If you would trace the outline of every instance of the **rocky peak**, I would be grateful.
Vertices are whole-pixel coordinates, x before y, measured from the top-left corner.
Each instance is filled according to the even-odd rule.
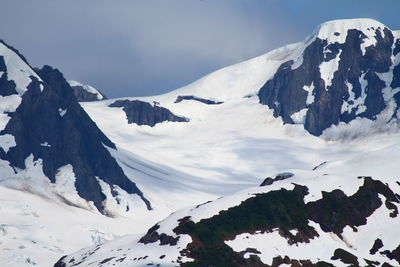
[[[399,76],[398,57],[395,51],[396,47],[396,40],[392,31],[379,22],[367,19],[333,21],[321,24],[314,33],[304,41],[303,49],[297,58],[283,63],[273,77],[265,83],[258,93],[260,103],[265,104],[274,110],[274,116],[281,117],[285,123],[294,124],[303,124],[305,129],[314,135],[321,135],[325,129],[340,123],[348,123],[357,118],[366,118],[374,121],[387,107],[391,113],[387,121],[396,116],[397,101],[391,101],[398,98],[397,81]]]
[[[124,173],[115,158],[111,156],[110,151],[116,149],[115,145],[102,132],[81,107],[76,99],[70,86],[60,71],[49,66],[45,66],[36,73],[12,50],[0,43],[0,95],[0,159],[7,162],[16,173],[21,170],[26,170],[26,159],[33,156],[33,161],[42,165],[43,172],[52,183],[56,183],[56,175],[59,170],[67,165],[71,165],[75,178],[74,185],[79,196],[88,201],[92,201],[95,207],[102,213],[107,213],[105,207],[107,200],[106,194],[116,198],[120,193],[137,194],[150,209],[150,204],[137,187]],[[105,183],[111,192],[105,192]]]

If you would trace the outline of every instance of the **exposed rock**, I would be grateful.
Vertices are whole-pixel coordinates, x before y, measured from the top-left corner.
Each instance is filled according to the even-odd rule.
[[[370,254],[374,255],[375,253],[379,251],[379,249],[383,247],[383,243],[381,239],[377,238],[374,243],[371,249],[370,250]]]
[[[352,264],[352,266],[359,266],[358,258],[352,254],[340,248],[335,250],[334,255],[331,259],[334,260],[339,260],[347,264]]]
[[[385,196],[388,201],[398,203],[400,202],[391,190],[381,182],[367,177],[364,179],[364,183],[354,195],[350,196],[346,196],[342,191],[337,189],[330,192],[322,192],[323,198],[317,201],[307,203],[306,208],[311,220],[320,224],[322,230],[326,232],[333,232],[340,236],[345,226],[352,226],[350,227],[365,225],[369,216],[383,204],[379,195]]]
[[[72,86],[71,84],[71,87],[75,96],[79,102],[90,102],[95,101],[104,100],[108,99],[105,95],[97,90],[96,91],[98,92],[94,93],[89,91],[84,87],[88,85],[78,85]]]
[[[327,163],[327,161],[325,161],[320,164],[316,166],[312,169],[314,171],[321,167]]]
[[[265,178],[263,182],[260,184],[260,188],[261,187],[273,184],[274,181],[275,180],[270,177],[266,177],[268,178]]]
[[[92,201],[99,211],[104,212],[103,202],[106,198],[96,177],[111,185],[117,185],[130,194],[138,194],[150,209],[150,203],[144,198],[142,193],[131,180],[127,178],[120,167],[107,149],[115,149],[115,145],[104,135],[81,107],[74,96],[71,88],[59,71],[48,66],[44,66],[38,73],[45,84],[41,84],[34,76],[27,90],[22,97],[22,101],[15,112],[8,115],[12,117],[0,135],[11,134],[15,138],[16,146],[9,149],[8,153],[0,153],[3,160],[9,161],[11,166],[25,169],[25,159],[32,154],[35,159],[43,159],[43,172],[51,181],[55,183],[55,174],[60,167],[71,164],[76,177],[75,186],[79,196],[87,200]],[[13,93],[12,83],[3,83],[7,89],[0,87],[0,92]],[[43,143],[50,144],[42,147]]]
[[[260,186],[265,186],[270,185],[277,181],[284,180],[290,178],[294,176],[294,174],[289,172],[285,172],[283,173],[277,174],[275,178],[268,177],[262,182]]]
[[[178,227],[173,230],[178,234],[189,234],[193,240],[181,254],[195,259],[196,264],[203,266],[216,265],[224,263],[230,266],[246,266],[246,259],[226,245],[224,241],[232,238],[243,233],[253,233],[257,231],[268,232],[279,229],[279,234],[288,240],[288,244],[306,243],[313,239],[318,237],[318,233],[308,224],[309,220],[318,223],[323,231],[334,233],[341,237],[344,227],[351,226],[354,230],[356,226],[365,225],[369,216],[383,204],[381,198],[383,197],[390,202],[400,203],[400,201],[392,191],[381,182],[365,176],[364,183],[354,195],[346,196],[341,190],[334,190],[330,192],[324,192],[321,199],[306,203],[304,201],[304,196],[308,194],[308,189],[304,186],[295,185],[294,191],[283,189],[259,194],[242,202],[239,206],[232,207],[227,210],[222,210],[219,214],[195,223],[188,217],[182,218]],[[312,262],[306,259],[293,259],[278,257],[274,261],[278,267],[281,263],[292,264],[299,264],[295,266],[333,266],[325,262]],[[349,263],[358,266],[358,258],[350,253],[337,248],[332,259],[338,259],[345,263]],[[390,259],[395,258],[400,248],[398,250],[388,251],[384,254]],[[297,235],[291,234],[290,230],[297,230]]]
[[[176,245],[178,240],[179,240],[179,237],[175,238],[171,236],[165,234],[165,233],[160,234],[156,231],[158,230],[160,226],[157,224],[155,225],[149,229],[145,236],[142,237],[139,241],[139,242],[144,244],[153,243],[160,241],[160,245],[170,245],[172,246]]]
[[[111,107],[123,107],[123,111],[125,112],[127,117],[128,123],[134,123],[140,125],[147,125],[152,127],[159,123],[167,121],[176,122],[186,122],[190,121],[187,118],[174,115],[171,111],[165,108],[161,107],[157,105],[152,105],[149,103],[137,100],[118,100],[108,106]]]
[[[200,102],[205,104],[212,105],[218,105],[224,103],[221,101],[215,101],[198,97],[190,95],[185,95],[187,96],[178,96],[175,102],[176,103],[182,102],[184,100],[192,100]]]
[[[283,121],[290,124],[297,123],[304,124],[304,128],[312,134],[319,136],[326,129],[341,122],[347,123],[358,117],[374,120],[377,116],[386,106],[382,90],[386,87],[385,82],[380,79],[377,73],[384,73],[389,71],[392,64],[392,48],[394,41],[393,33],[389,29],[385,28],[380,30],[375,30],[376,45],[365,48],[365,55],[360,46],[368,39],[364,33],[356,29],[349,29],[344,43],[330,43],[317,37],[313,42],[306,47],[303,53],[303,60],[301,65],[293,69],[294,61],[288,61],[282,64],[272,79],[268,80],[258,93],[260,103],[267,105],[274,110],[274,117],[282,117]],[[323,80],[321,65],[327,62],[338,59],[337,69],[334,73],[331,81]],[[395,88],[399,82],[400,72],[400,67],[394,69],[394,77],[391,87]],[[293,120],[294,113],[301,117],[298,122]],[[310,88],[309,92],[303,88]]]

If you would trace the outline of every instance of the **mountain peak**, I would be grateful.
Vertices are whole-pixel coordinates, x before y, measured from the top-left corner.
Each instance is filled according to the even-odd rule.
[[[19,95],[23,95],[26,91],[28,86],[32,81],[31,77],[35,77],[37,80],[41,81],[40,77],[36,74],[26,61],[26,59],[20,55],[18,51],[1,40],[0,43],[0,79],[5,75],[6,80],[14,83],[15,90]]]
[[[383,31],[387,27],[380,22],[373,19],[365,18],[359,18],[355,19],[347,19],[333,20],[322,23],[314,30],[313,39],[316,37],[323,40],[327,40],[330,42],[334,42],[343,43],[346,37],[349,30],[358,30],[364,33],[367,38],[375,37],[377,30]]]

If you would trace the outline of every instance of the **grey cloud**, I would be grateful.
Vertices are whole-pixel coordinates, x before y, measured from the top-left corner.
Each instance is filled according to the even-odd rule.
[[[37,0],[33,1],[11,0],[2,0],[0,12],[0,37],[20,50],[33,65],[50,64],[60,69],[69,78],[92,84],[111,97],[149,95],[162,93],[184,85],[214,70],[264,53],[276,47],[289,43],[302,40],[319,23],[333,18],[368,16],[380,19],[389,26],[400,29],[400,23],[392,8],[380,8],[379,4],[385,1],[371,1],[367,4],[362,1],[353,1],[360,5],[358,9],[345,7],[351,5],[348,1],[327,1],[283,0],[172,0],[164,1],[148,0],[144,1],[120,0],[116,1],[106,0]],[[399,5],[394,1],[385,0],[387,6]]]

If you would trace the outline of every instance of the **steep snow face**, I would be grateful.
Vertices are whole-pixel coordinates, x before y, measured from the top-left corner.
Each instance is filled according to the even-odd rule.
[[[301,43],[296,43],[279,48],[263,55],[238,64],[221,69],[214,72],[184,87],[163,95],[163,99],[168,98],[174,98],[174,102],[177,96],[182,96],[189,95],[206,99],[218,101],[227,101],[251,96],[256,94],[260,88],[268,79],[272,77],[281,63],[292,58],[301,45]]]
[[[21,97],[27,90],[33,78],[41,82],[41,79],[19,55],[17,51],[10,48],[2,41],[0,41],[0,132],[4,129],[10,118],[8,114],[15,111],[21,102]],[[2,147],[2,143],[0,140],[0,147]]]
[[[398,61],[396,32],[392,31],[379,22],[368,19],[355,19],[353,20],[340,20],[327,22],[320,25],[313,34],[306,39],[300,49],[296,60],[289,60],[280,65],[273,78],[268,80],[262,87],[259,92],[260,103],[268,105],[274,112],[274,116],[281,117],[285,123],[298,123],[303,124],[306,130],[315,135],[320,135],[327,129],[340,123],[349,123],[358,118],[365,118],[369,120],[383,120],[376,123],[381,126],[382,121],[390,122],[392,118],[397,116],[398,104],[397,95],[399,85],[395,82],[400,74],[397,70]],[[303,119],[298,120],[298,114],[304,115]]]
[[[2,73],[1,77],[6,76],[8,81],[13,81],[15,84],[15,90],[19,95],[23,95],[27,90],[28,85],[31,83],[33,77],[40,81],[42,80],[39,77],[30,67],[16,52],[7,47],[5,43],[1,41],[0,44],[0,70]]]
[[[72,80],[68,80],[69,85],[72,87],[73,91],[79,102],[83,102],[96,101],[108,99],[102,93],[95,88],[89,85],[85,85],[79,82]]]

